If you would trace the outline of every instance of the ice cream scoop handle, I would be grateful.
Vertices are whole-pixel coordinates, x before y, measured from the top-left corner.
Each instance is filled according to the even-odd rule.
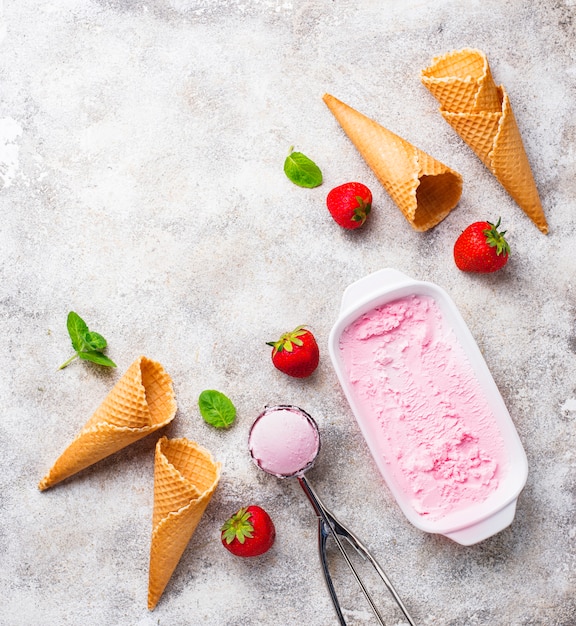
[[[346,552],[342,544],[334,527],[335,520],[329,511],[325,508],[304,476],[302,474],[298,479],[302,488],[306,494],[316,512],[319,522],[319,541],[320,557],[323,568],[323,572],[332,601],[340,622],[341,626],[346,626],[346,622],[343,616],[327,564],[326,553],[326,541],[328,536],[331,535],[352,573],[356,581],[359,585],[381,626],[386,626],[368,592],[357,573]]]
[[[386,626],[377,608],[352,563],[342,544],[340,537],[345,538],[361,556],[369,560],[381,578],[411,626],[416,626],[387,576],[378,563],[363,544],[352,532],[342,525],[322,503],[305,477],[301,474],[298,478],[301,486],[316,512],[319,523],[319,544],[320,557],[327,586],[341,625],[346,626],[345,622],[328,568],[326,556],[326,543],[328,536],[332,536],[343,557],[381,626]]]

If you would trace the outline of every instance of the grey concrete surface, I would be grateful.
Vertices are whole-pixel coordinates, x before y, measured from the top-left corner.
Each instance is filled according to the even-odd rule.
[[[576,3],[572,0],[435,0],[148,0],[6,0],[0,54],[0,293],[1,366],[0,623],[9,626],[213,625],[324,626],[337,623],[322,577],[316,551],[316,517],[297,484],[261,474],[248,459],[246,443],[250,424],[265,404],[292,403],[307,409],[320,423],[324,448],[309,477],[329,507],[369,545],[394,582],[419,625],[576,625],[575,471],[576,367],[575,203],[576,199]],[[382,483],[337,382],[325,347],[346,285],[385,266],[444,287],[461,310],[497,382],[526,449],[530,470],[513,525],[494,537],[468,548],[411,527]],[[541,234],[440,116],[435,102],[418,77],[434,55],[469,45],[486,51],[496,80],[508,89],[549,221],[550,235]],[[461,202],[445,221],[427,233],[414,232],[334,121],[320,97],[330,92],[460,172],[465,180]],[[43,494],[36,489],[39,480],[132,361],[141,353],[162,363],[173,378],[179,409],[173,424]],[[154,443],[161,434],[190,437],[208,448],[223,465],[222,481],[155,612],[146,609]],[[452,263],[452,246],[460,231],[472,221],[500,216],[508,232],[513,256],[503,272],[488,276],[463,275]],[[252,561],[233,558],[219,544],[219,526],[237,507],[252,503],[267,507],[277,526],[277,543],[267,555]],[[321,363],[308,380],[292,380],[273,369],[266,342],[299,324],[308,324],[320,341]],[[330,188],[348,180],[361,180],[374,191],[374,212],[361,232],[345,232],[332,221],[323,203]],[[58,372],[57,367],[72,353],[64,322],[72,309],[109,340],[108,354],[119,366],[113,371],[79,361]],[[220,389],[236,403],[239,418],[229,431],[217,431],[201,421],[196,400],[203,389]],[[283,175],[282,164],[291,144],[315,160],[325,174],[322,187],[298,189]],[[334,564],[350,626],[375,624],[368,608],[338,563]],[[377,591],[387,625],[405,624],[385,592]]]

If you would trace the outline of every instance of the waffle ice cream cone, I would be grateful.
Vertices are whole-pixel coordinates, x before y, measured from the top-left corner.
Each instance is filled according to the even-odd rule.
[[[416,231],[426,231],[443,220],[459,201],[462,190],[462,178],[459,174],[408,142],[329,94],[325,94],[323,99],[343,129],[411,225]]]
[[[440,103],[440,111],[444,118],[473,150],[517,203],[543,233],[548,233],[548,227],[534,179],[517,124],[512,111],[509,98],[504,88],[495,84],[485,54],[478,50],[465,48],[434,58],[430,66],[422,71],[422,82]]]
[[[169,580],[193,534],[217,486],[220,476],[221,463],[216,463],[209,452],[194,442],[184,438],[170,440],[163,436],[157,443],[155,455],[153,527],[150,554],[148,604],[150,610],[155,608]]]
[[[110,392],[76,437],[56,461],[48,473],[39,484],[39,489],[43,491],[72,475],[168,424],[176,414],[176,404],[171,379],[160,364],[145,357],[140,357],[130,367]]]

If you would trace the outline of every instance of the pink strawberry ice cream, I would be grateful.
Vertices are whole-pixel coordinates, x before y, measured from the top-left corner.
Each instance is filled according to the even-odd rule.
[[[315,422],[307,413],[296,407],[288,406],[277,406],[266,409],[256,420],[251,429],[249,437],[249,448],[252,458],[260,468],[269,473],[281,477],[293,476],[306,470],[312,465],[318,453],[320,446],[320,438]]]
[[[426,295],[411,295],[377,307],[362,316],[346,328],[340,339],[340,350],[345,369],[349,378],[357,409],[361,413],[372,449],[389,467],[396,485],[407,497],[418,515],[435,520],[486,500],[496,489],[506,470],[506,452],[498,426],[467,358],[453,331],[448,327],[435,300]]]

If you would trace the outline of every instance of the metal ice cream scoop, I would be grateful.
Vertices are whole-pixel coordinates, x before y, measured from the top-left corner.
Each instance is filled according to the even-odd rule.
[[[354,548],[359,555],[373,566],[411,626],[416,626],[414,622],[386,574],[362,542],[348,529],[323,505],[304,474],[312,467],[320,449],[320,438],[318,426],[312,417],[302,409],[289,405],[279,405],[266,408],[258,417],[251,428],[249,436],[249,448],[252,459],[261,470],[280,478],[296,477],[315,511],[318,521],[318,548],[325,581],[341,626],[347,625],[338,599],[329,569],[326,550],[328,538],[332,538],[375,615],[380,625],[385,626],[384,621],[345,549],[345,542]]]

